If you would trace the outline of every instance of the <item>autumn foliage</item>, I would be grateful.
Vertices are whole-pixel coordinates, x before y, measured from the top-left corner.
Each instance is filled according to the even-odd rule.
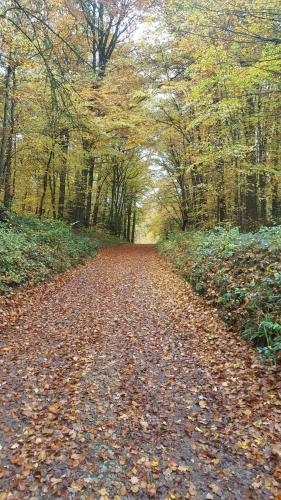
[[[105,250],[93,261],[80,268],[56,277],[53,281],[14,299],[13,308],[1,335],[2,349],[0,380],[0,393],[3,403],[0,408],[1,441],[0,460],[1,499],[35,497],[86,499],[131,498],[226,498],[234,492],[239,498],[278,498],[280,475],[280,375],[275,368],[267,369],[258,362],[255,352],[220,320],[215,312],[157,256],[153,247],[135,245]]]
[[[280,412],[281,270],[280,265],[281,235],[280,117],[281,34],[280,0],[1,0],[0,5],[0,289],[0,500],[112,500],[129,499],[280,500],[281,465]],[[177,272],[158,255],[153,245],[132,245],[139,240],[159,240],[161,253],[176,266]],[[97,241],[108,244],[108,237],[125,244],[102,250],[96,257]]]

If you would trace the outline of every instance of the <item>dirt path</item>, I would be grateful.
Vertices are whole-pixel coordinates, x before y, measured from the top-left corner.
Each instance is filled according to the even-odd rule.
[[[137,246],[107,249],[96,260],[34,291],[12,326],[6,325],[0,338],[1,356],[0,394],[2,401],[0,416],[0,499],[41,499],[150,498],[173,499],[190,498],[259,499],[279,498],[278,485],[281,476],[279,447],[281,411],[278,389],[280,393],[280,379],[276,373],[257,365],[254,352],[218,319],[213,309],[209,309],[158,257],[152,247]]]

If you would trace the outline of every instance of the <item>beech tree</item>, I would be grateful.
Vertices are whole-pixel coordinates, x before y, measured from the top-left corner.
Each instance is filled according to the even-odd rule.
[[[0,64],[1,97],[0,178],[1,199],[8,208],[45,217],[59,218],[86,227],[104,226],[130,240],[134,239],[135,226],[145,194],[152,189],[159,211],[155,218],[165,228],[185,230],[191,227],[212,227],[222,224],[238,225],[244,231],[280,222],[280,63],[280,10],[277,0],[265,6],[258,0],[252,2],[212,0],[207,4],[198,0],[173,1],[165,0],[150,2],[143,0],[76,0],[56,1],[4,0],[0,8],[1,41]],[[148,35],[132,36],[135,28],[146,27]],[[153,190],[150,173],[156,171]]]
[[[119,83],[113,80],[120,77],[120,70],[115,69],[119,57],[117,52],[113,66],[106,71],[116,52],[129,43],[128,36],[137,24],[144,4],[131,0],[95,2],[86,1],[33,4],[28,1],[20,2],[12,0],[3,5],[0,18],[7,32],[15,34],[26,51],[17,86],[19,120],[15,131],[15,63],[10,62],[14,52],[11,40],[6,39],[3,45],[6,56],[3,75],[3,95],[4,99],[0,158],[2,185],[4,192],[3,202],[9,207],[14,194],[14,208],[36,213],[40,216],[66,218],[85,226],[96,225],[102,220],[113,229],[115,222],[107,217],[106,222],[99,209],[104,190],[116,169],[121,169],[120,149],[127,151],[123,130],[130,128],[130,124],[125,124],[112,130],[111,110],[107,109],[106,94],[103,90],[104,80],[113,73],[112,83],[117,88]],[[17,150],[17,166],[11,154],[11,147]],[[133,164],[137,164],[137,152],[132,156],[129,146],[129,154]],[[129,212],[134,214],[130,204],[136,204],[136,194],[132,202],[128,202]],[[136,100],[131,93],[131,105],[135,108]],[[115,123],[120,122],[117,110],[114,114]],[[122,202],[122,215],[125,208]]]
[[[280,222],[280,172],[279,157],[280,129],[278,117],[280,102],[280,31],[278,2],[273,2],[266,7],[257,1],[251,3],[214,1],[207,4],[199,1],[189,2],[162,2],[160,8],[163,15],[166,39],[153,49],[153,64],[147,66],[151,79],[155,81],[156,94],[154,105],[156,122],[161,131],[161,140],[159,146],[159,162],[170,181],[170,189],[173,195],[167,198],[158,193],[159,200],[171,200],[166,212],[171,212],[176,203],[181,216],[176,225],[182,229],[194,226],[212,227],[217,224],[232,223],[245,230]],[[168,182],[161,182],[160,190],[167,190]],[[155,72],[155,65],[162,69]]]

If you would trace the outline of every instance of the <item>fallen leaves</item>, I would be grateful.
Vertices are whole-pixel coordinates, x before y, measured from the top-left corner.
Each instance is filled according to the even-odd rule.
[[[200,408],[203,408],[204,409],[208,407],[207,402],[204,400],[200,400],[199,403]]]
[[[99,491],[99,495],[102,496],[107,496],[107,490],[105,488],[101,488]]]
[[[192,483],[190,481],[188,488],[188,492],[191,497],[195,497],[197,495],[197,491],[196,486]]]
[[[140,488],[138,484],[136,484],[131,487],[131,491],[134,493],[138,493]]]
[[[188,466],[184,465],[179,465],[178,468],[179,471],[185,473],[190,472],[190,468]]]
[[[195,426],[193,424],[189,423],[185,425],[184,429],[186,433],[187,433],[189,437],[191,437],[195,429]]]
[[[157,258],[152,247],[137,247],[105,250],[94,262],[40,287],[38,301],[35,292],[28,292],[27,304],[18,305],[18,311],[1,337],[2,347],[0,396],[5,403],[0,410],[1,439],[0,454],[0,500],[24,497],[68,498],[74,496],[86,499],[139,497],[176,499],[181,498],[201,498],[212,499],[238,490],[247,497],[253,492],[264,498],[278,496],[278,484],[281,480],[279,435],[281,406],[278,397],[278,380],[275,371],[266,372],[254,363],[253,352],[218,320],[217,315]]]
[[[157,458],[153,458],[150,464],[152,466],[150,467],[157,468],[159,466],[159,462]]]
[[[277,456],[277,457],[281,458],[281,444],[279,443],[275,444],[274,444],[271,449],[273,455]]]
[[[219,486],[215,484],[210,484],[209,487],[212,491],[213,493],[218,494],[220,490]]]
[[[60,405],[57,403],[53,404],[48,408],[49,415],[49,418],[54,418],[50,415],[55,415],[55,416],[60,413],[60,409],[61,409]]]

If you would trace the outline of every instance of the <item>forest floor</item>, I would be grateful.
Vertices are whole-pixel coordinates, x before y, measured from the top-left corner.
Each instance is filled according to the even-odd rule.
[[[260,499],[281,498],[280,435],[281,418],[280,379],[276,368],[266,368],[261,365],[254,350],[219,320],[216,311],[211,308],[160,259],[152,246],[122,246],[103,250],[96,259],[31,290],[17,292],[13,298],[1,299],[2,314],[0,394],[2,401],[0,413],[0,500],[65,498],[69,499],[122,498]]]

